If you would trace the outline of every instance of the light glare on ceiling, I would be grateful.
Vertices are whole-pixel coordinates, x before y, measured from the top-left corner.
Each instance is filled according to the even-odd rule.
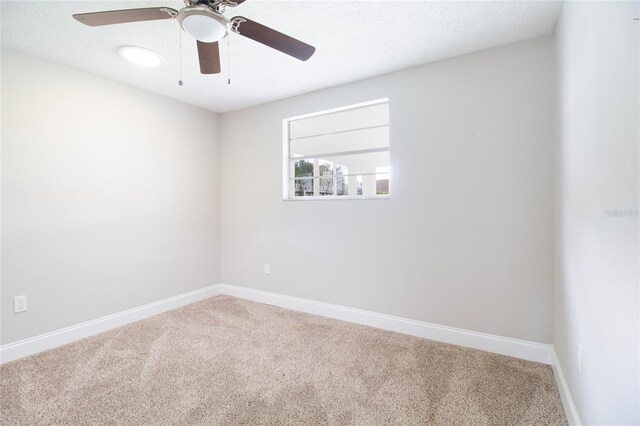
[[[163,57],[158,53],[148,49],[136,46],[121,46],[118,50],[121,57],[135,64],[147,67],[151,67],[158,66],[163,61]]]

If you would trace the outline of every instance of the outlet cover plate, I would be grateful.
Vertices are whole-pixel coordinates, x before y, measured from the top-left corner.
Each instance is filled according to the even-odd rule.
[[[27,311],[28,308],[27,303],[27,296],[25,295],[20,295],[22,296],[18,296],[14,297],[14,313],[18,313],[22,312]]]

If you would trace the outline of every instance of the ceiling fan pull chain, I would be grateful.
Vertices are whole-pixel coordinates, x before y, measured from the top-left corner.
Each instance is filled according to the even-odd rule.
[[[182,75],[182,31],[179,27],[179,80],[178,82],[179,86],[183,86]]]
[[[228,61],[227,67],[228,81],[228,85],[232,84],[231,83],[230,74],[230,35],[228,35],[227,38],[227,63]]]

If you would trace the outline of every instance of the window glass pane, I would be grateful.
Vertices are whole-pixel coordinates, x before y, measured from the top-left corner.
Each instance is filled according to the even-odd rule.
[[[379,195],[384,195],[382,194],[378,194],[377,182],[375,174],[369,174],[365,175],[361,175],[355,177],[360,178],[359,185],[360,186],[356,189],[359,196],[363,196],[367,197]]]
[[[389,152],[385,151],[386,152],[378,152],[362,154],[336,156],[323,158],[320,161],[330,162],[334,164],[339,164],[342,170],[347,170],[348,172],[342,172],[341,174],[359,175],[360,174],[374,174],[378,173],[379,168],[390,167]]]
[[[324,160],[323,159],[319,159],[319,175],[323,176],[328,175],[333,175],[334,173],[334,166],[333,162]]]
[[[389,152],[377,152],[362,154],[346,155],[317,159],[295,160],[290,163],[295,174],[292,178],[295,197],[312,196],[365,196],[388,195],[389,191],[390,170],[389,161]],[[316,184],[318,187],[317,194],[314,190]]]
[[[308,160],[302,160],[294,161],[294,173],[293,177],[309,177],[313,176],[314,172],[314,159]]]
[[[389,107],[387,103],[382,103],[364,107],[358,108],[292,121],[289,124],[289,135],[290,139],[309,136],[314,136],[322,134],[386,124],[389,124]]]
[[[390,167],[385,166],[383,167],[376,167],[376,195],[389,195],[389,187]]]
[[[339,196],[345,196],[349,195],[349,177],[346,177],[338,175],[336,178],[336,195]]]
[[[319,181],[319,195],[322,196],[330,196],[334,195],[334,179],[336,179],[332,177],[330,178],[320,178]]]
[[[314,179],[294,179],[294,193],[296,197],[314,196]]]
[[[321,154],[345,152],[376,148],[389,148],[389,127],[382,127],[353,132],[300,139],[290,140],[290,157],[316,155]]]

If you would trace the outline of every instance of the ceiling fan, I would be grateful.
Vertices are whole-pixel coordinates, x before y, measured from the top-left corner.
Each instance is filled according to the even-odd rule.
[[[97,26],[146,21],[170,19],[176,19],[183,30],[187,32],[197,40],[197,47],[201,74],[215,74],[221,72],[219,46],[218,42],[229,35],[230,31],[258,42],[303,61],[307,60],[315,53],[315,47],[256,22],[241,16],[229,19],[223,15],[229,7],[234,8],[247,0],[184,0],[185,7],[178,11],[172,8],[166,7],[145,8],[105,11],[90,13],[74,14],[73,18],[82,23],[89,26]]]

